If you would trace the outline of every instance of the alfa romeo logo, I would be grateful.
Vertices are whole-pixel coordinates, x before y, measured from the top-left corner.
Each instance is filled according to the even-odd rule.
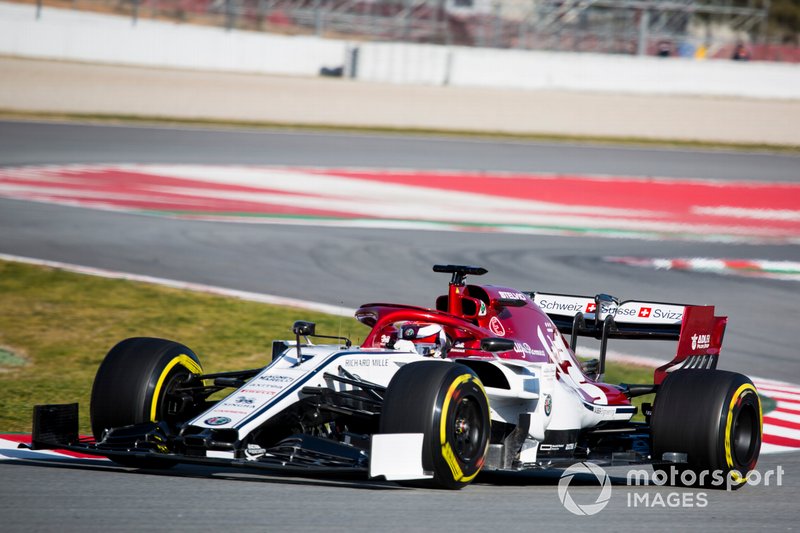
[[[563,472],[559,481],[558,488],[558,492],[559,498],[562,504],[567,510],[576,515],[589,516],[596,514],[603,510],[606,506],[611,496],[612,488],[610,478],[604,469],[592,463],[584,462],[572,465]],[[589,474],[595,476],[601,486],[600,491],[594,503],[582,504],[576,503],[570,493],[570,484],[576,474]]]

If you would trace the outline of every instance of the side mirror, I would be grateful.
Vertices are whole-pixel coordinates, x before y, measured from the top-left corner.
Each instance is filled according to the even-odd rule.
[[[292,330],[296,337],[297,362],[295,366],[300,365],[303,361],[303,355],[302,357],[300,338],[302,336],[306,337],[315,335],[315,322],[297,321],[293,325]]]
[[[311,322],[301,321],[296,321],[293,326],[292,331],[297,336],[311,336],[315,335],[315,323]]]
[[[488,352],[504,352],[513,350],[515,346],[515,341],[511,339],[495,337],[490,337],[481,339],[480,344],[481,350]]]

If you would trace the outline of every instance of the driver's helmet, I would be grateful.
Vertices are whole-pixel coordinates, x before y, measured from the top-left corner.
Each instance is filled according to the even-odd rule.
[[[439,324],[435,324],[414,322],[405,322],[407,323],[397,324],[398,332],[398,340],[396,344],[399,346],[407,346],[407,343],[413,343],[415,350],[422,355],[438,357],[443,357],[449,348],[449,342],[443,327]]]

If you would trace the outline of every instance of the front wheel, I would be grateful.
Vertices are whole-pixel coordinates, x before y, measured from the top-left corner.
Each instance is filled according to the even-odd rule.
[[[176,391],[177,386],[194,376],[202,374],[202,367],[197,356],[186,346],[169,340],[154,338],[130,338],[120,342],[110,350],[97,371],[91,395],[90,412],[92,431],[96,440],[101,441],[107,429],[149,422],[180,422],[192,414],[194,410],[191,399]],[[147,467],[167,467],[175,464],[167,459],[156,458],[114,457],[114,461],[126,466]]]
[[[651,427],[654,461],[662,460],[663,454],[672,452],[686,454],[688,462],[678,468],[682,473],[688,470],[695,475],[681,475],[681,484],[694,484],[738,488],[745,483],[747,473],[756,467],[762,440],[762,413],[760,400],[755,387],[749,378],[738,373],[716,370],[681,370],[670,374],[660,386],[653,408]],[[669,463],[657,463],[656,470],[666,470]],[[720,477],[726,479],[725,483],[719,483]]]
[[[483,386],[475,373],[466,366],[439,361],[424,361],[407,364],[400,368],[389,384],[383,404],[379,433],[423,433],[422,468],[433,473],[432,485],[439,488],[459,489],[467,485],[476,477],[484,463],[490,436],[489,404]]]

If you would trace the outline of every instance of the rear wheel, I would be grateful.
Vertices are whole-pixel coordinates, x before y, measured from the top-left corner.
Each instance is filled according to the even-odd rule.
[[[753,384],[747,377],[737,373],[715,370],[684,370],[671,373],[660,386],[653,408],[651,427],[654,460],[661,461],[666,453],[686,454],[688,462],[676,465],[677,472],[682,474],[677,481],[681,484],[713,486],[719,488],[743,486],[747,473],[756,467],[762,440],[762,414],[760,400]],[[655,468],[669,473],[669,463],[658,463]],[[725,481],[717,482],[722,475]],[[683,474],[690,470],[693,474]]]
[[[194,412],[191,399],[175,391],[176,387],[194,375],[202,374],[202,368],[197,356],[186,346],[169,340],[154,338],[132,338],[121,341],[110,350],[101,364],[96,375],[91,396],[90,412],[92,429],[95,439],[100,441],[107,429],[149,422],[179,422]],[[173,461],[158,458],[112,457],[114,461],[127,466],[164,468],[174,465]]]
[[[423,361],[404,365],[395,375],[388,386],[383,405],[380,423],[380,433],[423,433],[422,465],[424,470],[433,472],[432,485],[439,488],[458,489],[464,487],[476,477],[484,463],[490,435],[489,405],[483,386],[475,373],[464,365],[435,361]]]

